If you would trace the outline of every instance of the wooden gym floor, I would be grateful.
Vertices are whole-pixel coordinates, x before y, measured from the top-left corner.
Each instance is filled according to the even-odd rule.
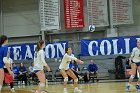
[[[127,83],[128,82],[111,82],[109,83],[100,83],[84,84],[79,84],[79,88],[84,92],[81,93],[140,93],[140,92],[136,91],[135,87],[131,87],[130,91],[125,91],[125,87]],[[34,93],[34,90],[38,87],[36,86],[30,86],[24,87],[20,86],[20,89],[17,85],[15,88],[16,92],[14,93]],[[48,91],[49,91],[49,93],[63,93],[63,85],[61,84],[58,84],[54,85],[49,85],[48,88],[45,89]],[[68,93],[73,93],[73,86],[74,85],[70,84],[66,87],[68,87]],[[4,87],[2,91],[2,93],[12,93],[9,89],[8,87]],[[48,92],[41,92],[43,93],[47,93]]]

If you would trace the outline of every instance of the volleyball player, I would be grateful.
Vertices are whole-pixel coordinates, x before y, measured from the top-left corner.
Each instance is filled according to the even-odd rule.
[[[44,71],[43,70],[44,66],[47,67],[48,73],[50,70],[50,68],[45,61],[44,56],[45,58],[43,49],[45,46],[45,44],[43,40],[40,40],[37,44],[37,46],[35,50],[34,59],[34,68],[33,68],[35,73],[36,73],[37,76],[40,82],[38,87],[38,91],[37,89],[36,93],[41,93],[41,92],[45,86],[45,80],[46,80]]]
[[[3,60],[6,56],[7,57],[8,50],[8,46],[5,45],[8,43],[8,39],[7,36],[3,35],[1,35],[0,38],[0,93],[1,93],[2,85],[3,87],[4,73],[4,64]],[[7,69],[10,75],[11,74],[13,77],[13,73],[10,68],[10,67],[6,65]]]
[[[10,57],[10,52],[8,52],[7,57],[4,57],[3,61],[4,61],[5,66],[6,65],[5,67],[4,65],[4,75],[5,83],[9,84],[12,92],[16,92],[14,90],[14,85],[13,81],[14,77],[14,73],[13,75],[10,75],[7,69],[6,66],[8,67],[9,67],[11,71],[13,66],[12,65],[13,61]]]
[[[69,69],[69,65],[71,60],[76,60],[74,61],[81,63],[79,64],[83,64],[83,61],[82,61],[78,59],[72,55],[72,49],[70,48],[66,48],[65,53],[65,55],[64,55],[61,63],[59,67],[61,73],[64,79],[64,93],[68,93],[67,90],[66,86],[68,81],[68,74],[74,81],[74,88],[75,86],[74,91],[75,93],[77,92],[81,92],[83,91],[79,90],[77,84],[78,86],[78,79],[71,69]]]
[[[126,85],[126,90],[129,90],[130,89],[130,85],[134,85],[133,80],[137,72],[137,69],[139,74],[140,74],[140,40],[138,40],[137,43],[137,47],[133,48],[132,53],[129,60],[130,60],[129,64],[131,65],[132,73],[129,79],[129,82],[127,86]],[[136,89],[139,89],[140,91],[140,76],[136,85]]]

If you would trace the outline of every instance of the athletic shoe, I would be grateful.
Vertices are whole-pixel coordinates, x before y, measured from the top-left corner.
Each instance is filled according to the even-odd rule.
[[[128,91],[130,89],[130,85],[127,85],[126,87],[126,91]]]
[[[36,93],[38,93],[37,89],[35,92]]]
[[[75,93],[81,93],[83,91],[79,89],[77,89],[75,87],[74,92]]]
[[[139,90],[140,90],[140,85],[136,85],[136,89]]]
[[[66,88],[65,90],[64,88],[64,93],[68,93]]]
[[[25,84],[24,80],[22,84],[25,85]]]
[[[18,81],[18,85],[22,84],[20,83],[22,82]]]
[[[15,93],[15,89],[13,88],[11,88],[11,92]]]

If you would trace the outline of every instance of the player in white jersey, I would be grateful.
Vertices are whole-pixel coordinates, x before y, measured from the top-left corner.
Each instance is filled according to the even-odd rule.
[[[129,90],[130,89],[130,85],[135,85],[133,82],[133,80],[137,72],[137,69],[139,74],[140,74],[140,40],[138,41],[137,42],[137,47],[133,48],[132,53],[129,60],[130,60],[129,64],[131,65],[132,73],[129,79],[129,82],[127,86],[126,85],[126,90]],[[140,91],[140,76],[136,85],[136,89],[139,89]]]
[[[5,83],[9,84],[12,92],[15,92],[14,87],[13,78],[14,80],[14,74],[11,75],[11,73],[10,75],[6,67],[9,67],[12,72],[13,65],[12,67],[13,61],[10,57],[10,52],[8,52],[7,55],[8,56],[3,58],[4,64],[7,66],[4,66],[4,72],[5,76],[4,74],[5,78],[4,76],[5,82]]]
[[[68,93],[67,90],[66,86],[68,81],[68,74],[72,79],[73,77],[74,83],[74,88],[75,86],[74,92],[81,92],[83,91],[79,90],[77,84],[78,86],[77,82],[78,84],[78,79],[71,69],[69,69],[69,65],[71,60],[76,60],[74,61],[81,63],[79,64],[83,64],[83,61],[82,61],[78,59],[72,55],[72,51],[71,48],[66,48],[66,51],[64,52],[66,52],[64,56],[63,57],[62,61],[59,67],[61,73],[64,79],[64,93]]]
[[[38,91],[37,89],[36,93],[41,93],[41,92],[45,86],[45,79],[46,81],[44,70],[43,72],[44,66],[47,67],[48,73],[50,70],[50,68],[45,61],[45,58],[43,49],[45,46],[45,45],[44,41],[40,40],[37,44],[37,46],[35,50],[34,59],[34,68],[33,68],[35,73],[36,73],[37,76],[40,82],[39,84]]]

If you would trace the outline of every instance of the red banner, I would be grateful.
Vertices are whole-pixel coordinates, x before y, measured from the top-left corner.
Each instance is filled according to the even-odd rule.
[[[65,23],[65,28],[83,28],[84,26],[84,19],[83,8],[84,4],[83,6],[83,0],[64,0],[64,15],[65,21],[64,19]]]

